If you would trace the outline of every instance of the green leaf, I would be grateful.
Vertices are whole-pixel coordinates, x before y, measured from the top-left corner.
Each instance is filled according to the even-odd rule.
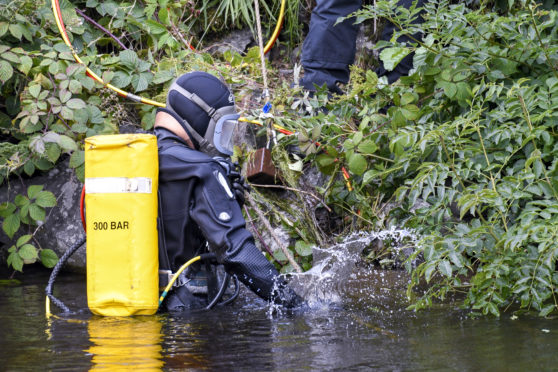
[[[6,61],[2,60],[0,62],[0,81],[4,83],[6,82],[12,77],[13,73],[13,69],[10,63]]]
[[[21,40],[22,35],[23,33],[21,25],[17,24],[10,24],[9,26],[9,30],[12,36],[19,40]]]
[[[78,151],[74,151],[71,156],[70,158],[69,165],[71,168],[76,168],[83,164],[85,160],[84,157],[84,153],[83,149]]]
[[[401,105],[404,106],[405,106],[414,102],[415,101],[415,97],[412,93],[408,92],[405,92],[401,97]]]
[[[295,244],[295,250],[300,256],[304,257],[312,255],[312,245],[307,243],[306,242],[302,240],[298,240]]]
[[[49,66],[48,70],[51,75],[54,75],[58,73],[59,69],[59,64],[57,62],[53,61]]]
[[[377,150],[378,148],[375,142],[371,140],[363,140],[357,147],[357,148],[361,153],[366,154],[374,154]]]
[[[71,93],[76,94],[80,94],[82,91],[82,85],[79,81],[75,80],[71,80],[69,83],[69,87],[68,88]]]
[[[0,127],[5,128],[10,128],[12,124],[11,122],[11,118],[7,115],[4,113],[0,111]]]
[[[33,175],[33,174],[35,170],[35,165],[30,161],[29,161],[25,163],[24,168],[24,172],[29,176]]]
[[[20,218],[18,214],[14,214],[10,216],[9,216],[4,219],[3,224],[2,226],[4,231],[9,238],[12,238],[14,235],[18,230],[20,226]]]
[[[162,24],[166,25],[170,25],[169,14],[167,8],[163,7],[161,7],[158,13],[158,17]]]
[[[66,120],[72,120],[74,116],[73,113],[73,111],[69,108],[65,106],[63,106],[60,113],[62,117]]]
[[[452,274],[452,268],[450,262],[446,260],[442,260],[438,265],[438,270],[444,275],[449,278]]]
[[[121,63],[121,64],[129,69],[129,71],[133,71],[139,63],[139,60],[136,53],[132,50],[128,49],[128,50],[121,51],[119,55]]]
[[[116,71],[114,75],[112,82],[113,85],[119,88],[125,88],[130,84],[132,80],[132,76],[122,71]]]
[[[167,30],[165,26],[155,21],[151,20],[146,20],[145,23],[149,28],[150,33],[153,35],[159,35],[167,32]]]
[[[47,191],[41,191],[37,196],[35,200],[36,204],[40,206],[41,207],[52,207],[56,206],[57,203],[56,198],[51,192]]]
[[[556,310],[556,305],[552,304],[550,305],[548,305],[542,309],[541,310],[539,313],[539,316],[544,317],[548,316],[551,313],[555,310]]]
[[[29,214],[32,219],[36,221],[45,221],[46,214],[44,208],[43,208],[36,204],[31,204],[29,207]]]
[[[28,89],[30,95],[35,98],[38,98],[39,95],[41,90],[41,86],[39,84],[36,84],[29,86]]]
[[[492,80],[492,81],[505,79],[505,75],[500,71],[499,70],[495,70],[488,73],[488,75],[489,79]]]
[[[142,128],[145,130],[149,130],[153,128],[156,114],[156,110],[151,110],[151,111],[143,115],[141,122]]]
[[[36,260],[38,257],[38,252],[34,245],[28,244],[24,244],[18,251],[18,255],[25,261],[29,261]]]
[[[19,215],[22,223],[28,224],[29,223],[28,218],[29,209],[30,203],[28,203],[20,208],[20,212]]]
[[[499,311],[497,307],[494,303],[490,302],[489,301],[486,305],[486,310],[490,313],[496,317],[499,317],[500,315]]]
[[[59,94],[60,101],[63,103],[65,103],[69,101],[72,96],[71,92],[67,90],[61,90]]]
[[[20,247],[27,243],[32,237],[32,235],[21,235],[23,236],[19,237],[16,243],[16,247]]]
[[[4,35],[8,30],[9,28],[9,24],[6,22],[0,22],[0,37]]]
[[[83,164],[74,169],[75,174],[77,179],[81,182],[84,183],[85,181],[85,165]]]
[[[284,253],[281,249],[276,249],[278,250],[273,251],[273,255],[275,259],[276,259],[283,262],[288,260],[285,254]]]
[[[65,151],[76,151],[78,148],[76,142],[71,138],[65,135],[61,135],[59,138],[58,144],[59,144],[61,148]]]
[[[321,167],[325,167],[331,165],[335,162],[335,158],[332,156],[328,154],[321,154],[317,156],[316,160],[319,166]]]
[[[45,171],[46,170],[52,169],[53,165],[53,164],[48,161],[48,160],[42,158],[34,160],[34,163],[37,169]]]
[[[16,206],[21,207],[29,204],[30,203],[29,199],[25,196],[20,194],[16,195],[16,196],[14,201]]]
[[[44,186],[42,185],[32,185],[28,187],[27,192],[29,199],[33,199],[43,190]]]
[[[458,253],[454,252],[449,253],[449,257],[451,261],[455,266],[459,268],[463,267],[463,263],[462,262],[461,257]]]
[[[13,214],[16,209],[16,207],[13,203],[7,202],[3,202],[5,203],[0,204],[0,217],[5,218]]]
[[[453,83],[447,82],[439,82],[438,85],[443,89],[446,96],[451,99],[452,98],[456,95],[457,91],[457,85]]]
[[[417,120],[420,116],[420,109],[415,105],[413,104],[409,104],[401,108],[401,111],[403,115],[407,120],[411,120],[412,121]]]
[[[93,124],[101,124],[105,121],[104,120],[103,114],[99,108],[95,106],[89,105],[87,109],[89,116],[89,122]]]
[[[61,150],[59,146],[57,144],[53,143],[48,143],[46,146],[46,154],[49,160],[54,163],[57,161],[61,154]]]
[[[7,262],[9,267],[11,265],[14,269],[21,272],[23,267],[23,261],[17,252],[12,252],[9,256]]]
[[[54,267],[57,263],[58,261],[58,257],[56,253],[53,250],[49,249],[42,249],[40,252],[40,259],[42,263],[45,267],[50,268]]]
[[[155,84],[161,84],[171,80],[175,77],[175,74],[173,70],[164,70],[156,73],[154,77],[152,82]]]
[[[19,64],[20,62],[20,57],[14,53],[10,51],[8,51],[1,53],[0,56],[4,59],[15,64]]]
[[[405,117],[402,112],[401,109],[398,109],[394,112],[392,120],[392,125],[396,128],[403,127],[406,123],[406,121]]]
[[[361,175],[366,171],[367,165],[366,159],[362,155],[358,154],[354,154],[350,157],[348,165],[351,172],[356,175]]]
[[[132,77],[131,83],[133,88],[135,92],[138,92],[143,91],[148,88],[149,85],[152,80],[153,76],[151,73],[147,72],[142,72],[142,73],[134,75]]]
[[[83,123],[76,123],[71,126],[72,131],[76,133],[85,133],[90,129]],[[83,111],[77,111],[80,113]],[[87,118],[84,120],[87,121]]]
[[[401,61],[404,58],[410,53],[410,49],[402,47],[394,47],[390,48],[384,48],[380,54],[380,60],[384,63],[384,68],[389,71],[392,71]]]
[[[363,184],[367,184],[369,183],[377,176],[378,172],[374,169],[370,169],[364,173],[362,182]]]
[[[429,263],[426,267],[426,268],[424,272],[425,279],[428,283],[429,282],[434,272],[436,267],[434,263]]]
[[[73,98],[66,102],[66,106],[71,109],[76,110],[84,109],[86,106],[85,102],[82,100],[78,98]]]

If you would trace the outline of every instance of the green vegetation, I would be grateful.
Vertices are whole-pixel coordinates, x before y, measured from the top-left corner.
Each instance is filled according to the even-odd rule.
[[[358,23],[376,18],[389,19],[410,35],[421,32],[425,38],[408,47],[393,41],[378,44],[385,67],[393,67],[408,53],[415,52],[413,74],[389,86],[367,66],[354,67],[346,95],[329,99],[324,91],[311,98],[293,90],[280,74],[277,61],[269,65],[274,115],[271,120],[298,133],[294,136],[280,135],[272,153],[286,189],[297,190],[288,199],[260,187],[252,195],[256,204],[248,213],[256,221],[255,207],[264,211],[267,218],[287,229],[291,238],[286,244],[304,270],[311,266],[311,245],[325,246],[351,232],[400,227],[413,228],[422,240],[405,264],[412,278],[408,293],[413,309],[423,309],[451,295],[474,312],[497,315],[506,309],[535,310],[543,317],[558,311],[556,262],[558,247],[554,244],[558,230],[558,176],[555,157],[558,140],[558,44],[557,5],[552,1],[429,1],[424,10],[424,24],[411,24],[420,11],[397,9],[394,1],[378,1],[376,7],[366,6],[356,14]],[[118,132],[118,124],[131,123],[150,129],[153,124],[154,109],[117,98],[85,75],[83,66],[76,64],[57,32],[49,3],[24,0],[0,1],[0,94],[6,99],[0,105],[0,180],[13,175],[29,176],[67,158],[78,178],[83,179],[83,139],[89,135]],[[257,48],[250,49],[245,56],[231,51],[221,55],[203,52],[220,33],[254,25],[252,1],[154,1],[138,2],[90,1],[62,2],[62,13],[77,52],[93,71],[117,87],[162,102],[171,79],[186,71],[204,70],[221,75],[234,89],[244,116],[258,118],[262,103],[256,98],[263,86]],[[25,263],[40,259],[47,267],[57,260],[47,249],[37,249],[30,242],[38,221],[45,221],[45,209],[55,206],[55,198],[33,185],[25,194],[0,206],[3,231],[11,237],[23,235],[10,247],[8,264],[20,271]],[[298,12],[303,2],[291,0],[281,41],[290,50],[301,42]],[[280,1],[272,1],[261,6],[267,36],[272,31]],[[323,185],[307,184],[302,171],[316,167],[326,176]],[[75,9],[88,15],[114,35],[113,37],[83,19]],[[285,256],[277,251],[273,255],[286,271],[293,270]],[[386,252],[366,256],[378,264]],[[237,148],[237,156],[243,159],[247,148]],[[202,52],[190,51],[190,43]],[[387,241],[384,249],[394,250]]]
[[[410,24],[417,11],[393,10],[392,2],[379,2],[376,8],[369,7],[357,13],[360,21],[377,16],[390,19],[406,33],[424,32],[424,40],[411,48],[392,42],[386,44],[380,56],[387,65],[396,63],[413,49],[416,72],[389,87],[369,71],[354,70],[350,92],[330,106],[330,113],[321,123],[320,141],[328,150],[315,155],[316,164],[325,172],[334,172],[339,163],[348,164],[356,192],[348,193],[340,180],[326,202],[358,212],[357,229],[369,228],[371,222],[384,227],[394,225],[414,228],[422,237],[419,247],[406,264],[413,277],[408,293],[414,309],[421,309],[453,293],[464,293],[463,306],[488,314],[499,315],[500,311],[518,303],[521,309],[534,309],[544,316],[557,310],[556,289],[558,282],[556,263],[558,248],[555,244],[558,216],[556,154],[558,115],[558,30],[556,10],[546,11],[529,1],[517,2],[508,14],[501,15],[484,6],[472,11],[465,3],[452,4],[448,1],[432,1],[426,7],[426,22],[420,26]],[[413,291],[423,282],[429,283],[426,292]],[[391,209],[383,220],[378,218],[387,205]],[[423,261],[416,268],[410,264],[419,258]],[[380,109],[391,104],[384,115]]]

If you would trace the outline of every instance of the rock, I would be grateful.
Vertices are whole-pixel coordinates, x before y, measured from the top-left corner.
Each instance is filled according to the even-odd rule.
[[[213,54],[218,53],[222,54],[229,50],[240,53],[244,53],[250,44],[254,42],[254,39],[250,30],[248,29],[245,29],[232,32],[222,39],[217,41],[209,48],[209,52]]]
[[[45,223],[39,227],[35,236],[36,246],[46,249],[52,249],[61,257],[63,253],[84,235],[80,217],[79,206],[82,184],[76,177],[73,170],[68,165],[68,158],[47,172],[27,179],[13,179],[8,183],[3,184],[0,188],[0,193],[3,197],[0,202],[11,201],[19,194],[26,194],[29,185],[44,185],[44,189],[53,193],[57,199],[57,206],[47,209],[46,213],[47,217]],[[66,268],[74,271],[85,272],[85,248],[81,247],[69,260]],[[0,231],[0,246],[3,252],[16,241],[18,236],[28,233],[27,226],[22,225],[16,236],[12,239],[5,235],[3,231]],[[32,227],[30,232],[34,231],[36,227]]]

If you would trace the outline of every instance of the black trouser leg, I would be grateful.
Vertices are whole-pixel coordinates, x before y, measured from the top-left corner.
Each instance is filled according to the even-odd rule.
[[[379,77],[386,76],[390,84],[398,80],[400,77],[408,75],[413,66],[413,59],[414,53],[410,53],[396,66],[394,70],[388,72],[384,67],[380,60],[381,65],[376,71]],[[390,40],[393,34],[397,29],[393,23],[387,22],[382,31],[381,40]],[[405,35],[398,38],[397,41],[401,43],[412,43],[413,41],[410,36]],[[413,0],[400,0],[397,5],[408,8],[413,4]],[[417,0],[417,7],[422,7],[427,0]],[[421,40],[422,38],[422,34],[419,33],[412,35],[414,39]],[[415,23],[419,24],[423,22],[423,18],[419,16]]]
[[[324,83],[332,92],[341,93],[336,82],[347,83],[349,79],[349,65],[354,62],[358,27],[353,20],[346,20],[339,24],[335,25],[338,18],[347,16],[361,7],[361,0],[317,0],[317,4],[312,13],[309,32],[303,44],[302,63],[305,73],[304,77],[300,83],[305,89],[314,90],[314,84],[321,87]]]

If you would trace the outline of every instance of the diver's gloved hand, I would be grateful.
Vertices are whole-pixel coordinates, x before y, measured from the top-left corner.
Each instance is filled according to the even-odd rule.
[[[231,247],[224,252],[215,252],[218,256],[228,272],[234,275],[253,292],[263,299],[283,306],[287,308],[293,308],[301,305],[305,302],[289,287],[276,269],[257,248],[252,240],[246,240],[242,246],[237,246]]]
[[[241,207],[245,204],[245,197],[244,192],[251,192],[251,187],[245,182],[244,177],[241,176],[240,166],[237,162],[233,163],[230,158],[218,157],[214,157],[215,161],[216,159],[224,169],[228,178],[234,194],[236,199]]]
[[[280,282],[274,290],[272,294],[272,302],[279,305],[289,309],[301,307],[304,303],[304,299],[298,295],[295,291],[283,282]]]
[[[238,163],[234,163],[228,175],[233,191],[238,202],[241,208],[245,202],[245,197],[244,192],[251,192],[251,187],[246,183],[244,177],[241,176],[240,172],[240,168]]]

